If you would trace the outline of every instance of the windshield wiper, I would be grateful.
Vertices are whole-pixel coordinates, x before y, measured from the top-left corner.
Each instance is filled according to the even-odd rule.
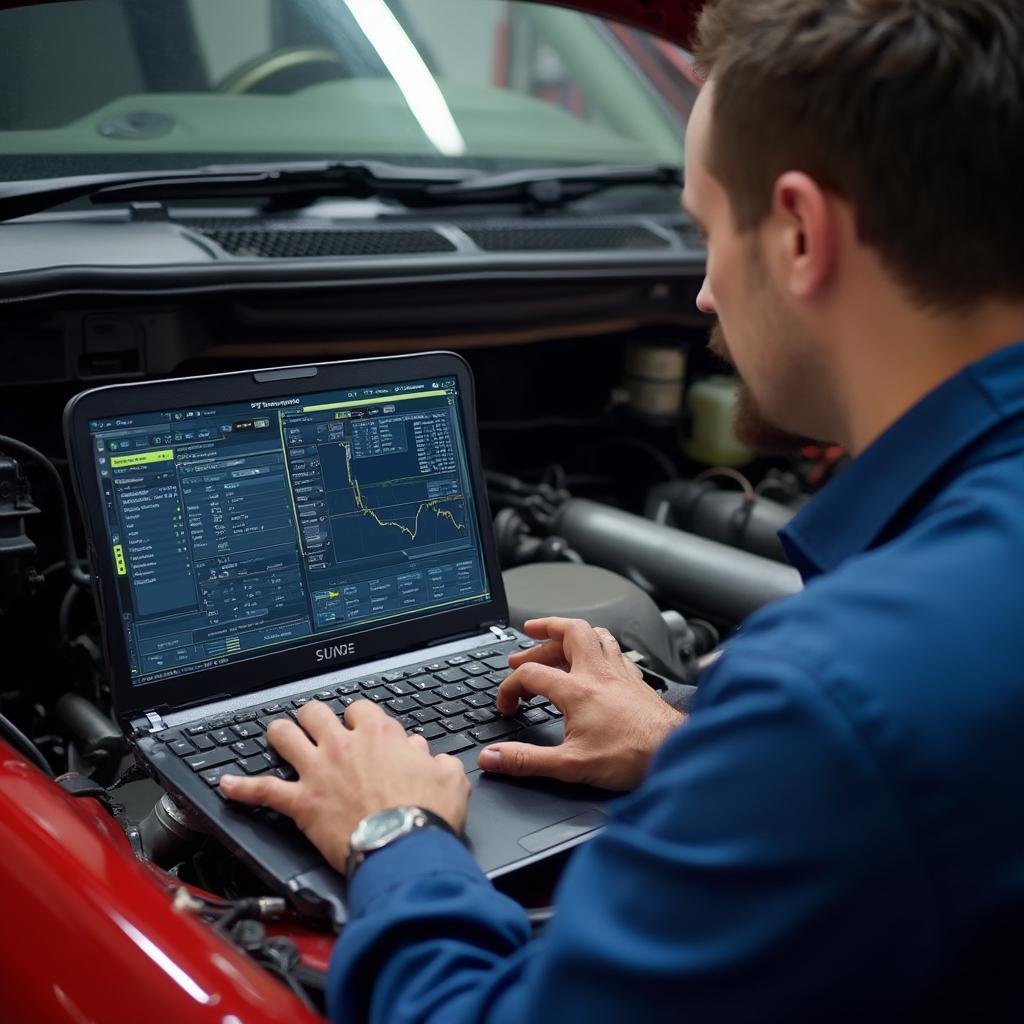
[[[477,174],[465,177],[455,184],[435,184],[427,187],[417,201],[410,202],[406,205],[438,206],[464,204],[521,203],[537,208],[560,207],[607,189],[626,186],[664,186],[681,187],[683,183],[682,169],[677,165],[668,163],[602,164],[509,172],[497,174]]]
[[[559,207],[609,188],[633,185],[682,186],[681,169],[671,164],[592,165],[491,174],[463,169],[425,169],[372,161],[323,161],[267,165],[212,166],[188,170],[95,175],[0,183],[0,221],[42,212],[83,197],[97,204],[255,197],[269,200],[273,208],[298,207],[323,197],[372,198],[396,201],[411,209],[466,204],[522,203],[539,208]]]

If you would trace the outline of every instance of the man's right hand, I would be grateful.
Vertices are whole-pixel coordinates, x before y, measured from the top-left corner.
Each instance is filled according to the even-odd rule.
[[[510,656],[509,663],[513,670],[498,689],[498,709],[507,716],[514,713],[520,701],[543,694],[563,712],[565,727],[564,743],[554,747],[511,742],[496,743],[483,750],[479,758],[479,767],[490,772],[518,776],[545,776],[569,782],[580,782],[623,792],[634,788],[644,778],[650,758],[672,729],[681,724],[686,717],[666,704],[644,681],[639,667],[624,657],[617,642],[607,630],[591,626],[583,620],[552,618],[528,621],[523,628],[528,637],[547,642]]]

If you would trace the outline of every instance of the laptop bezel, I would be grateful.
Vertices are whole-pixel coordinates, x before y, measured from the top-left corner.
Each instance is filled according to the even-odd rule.
[[[480,456],[473,377],[467,362],[454,352],[434,352],[298,365],[105,386],[74,395],[64,411],[64,431],[75,491],[85,524],[89,558],[111,683],[114,712],[122,726],[148,712],[164,713],[246,693],[418,649],[456,636],[478,634],[508,622],[508,612]],[[189,672],[167,680],[132,685],[112,562],[96,555],[108,549],[101,492],[94,465],[88,421],[191,406],[203,406],[286,397],[418,380],[438,376],[454,376],[458,383],[460,414],[490,599],[484,602],[355,632],[318,634],[315,639],[280,652],[268,652],[212,669]],[[334,644],[351,644],[351,654],[318,661],[316,651]]]

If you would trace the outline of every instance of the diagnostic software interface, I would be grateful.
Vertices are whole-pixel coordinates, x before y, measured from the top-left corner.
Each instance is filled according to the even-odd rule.
[[[122,416],[90,422],[91,444],[100,485],[133,682],[143,684],[301,643],[490,600],[465,451],[456,378],[450,377],[326,393]]]

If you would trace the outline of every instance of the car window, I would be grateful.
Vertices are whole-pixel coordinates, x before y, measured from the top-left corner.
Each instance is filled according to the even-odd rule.
[[[563,8],[501,0],[147,0],[72,0],[0,11],[0,179],[275,158],[379,158],[414,164],[477,166],[488,169],[596,162],[682,161],[685,93],[695,87],[682,76],[670,82],[644,59],[643,34]]]
[[[189,0],[189,11],[199,45],[208,81],[215,82],[224,79],[232,69],[271,51],[274,38],[271,21],[272,13],[272,0],[217,0],[211,3],[206,0]]]

